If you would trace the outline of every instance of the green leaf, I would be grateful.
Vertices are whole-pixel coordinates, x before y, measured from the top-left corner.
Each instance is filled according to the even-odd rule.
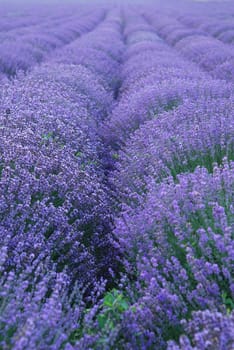
[[[129,306],[128,302],[127,301],[123,299],[124,300],[121,300],[119,304],[120,308],[120,312],[121,310],[122,312],[128,310]]]
[[[105,326],[107,322],[108,318],[106,314],[99,314],[97,317],[99,327],[102,329],[106,327]]]
[[[81,157],[82,156],[82,152],[78,151],[75,153],[76,158],[77,157]]]
[[[112,307],[115,300],[115,299],[113,295],[114,294],[109,293],[104,297],[103,301],[103,305],[105,306]]]
[[[47,140],[49,140],[53,138],[53,132],[48,132],[50,133],[44,134],[42,135],[42,139]]]
[[[119,159],[119,157],[118,153],[115,153],[111,156],[115,159]]]
[[[134,314],[137,310],[135,306],[132,306],[131,309],[131,310]]]

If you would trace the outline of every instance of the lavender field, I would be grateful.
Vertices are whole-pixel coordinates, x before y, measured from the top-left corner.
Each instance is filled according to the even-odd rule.
[[[234,1],[152,0],[68,1],[0,0],[0,350],[234,350],[234,61]]]

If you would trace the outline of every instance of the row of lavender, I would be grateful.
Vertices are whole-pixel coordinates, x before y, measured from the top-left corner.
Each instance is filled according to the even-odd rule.
[[[230,0],[225,2],[215,3],[188,3],[185,2],[181,8],[173,9],[172,13],[180,21],[184,24],[193,28],[197,28],[205,32],[223,42],[229,44],[234,44],[234,31],[233,14],[234,16],[233,4]]]
[[[167,12],[168,11],[161,13],[157,11],[153,12],[145,11],[145,16],[149,21],[157,30],[159,35],[168,43],[174,47],[183,55],[190,60],[193,61],[200,66],[203,70],[207,71],[215,78],[222,79],[230,81],[234,81],[234,46],[223,43],[218,39],[208,35],[200,28],[191,28],[189,23],[186,25],[177,20],[176,17]]]
[[[1,2],[0,7],[1,16],[0,29],[1,34],[17,29],[33,29],[33,26],[37,26],[40,24],[49,24],[52,20],[57,21],[54,23],[64,22],[64,18],[71,19],[75,14],[80,15],[93,11],[93,5],[89,6],[86,4],[78,3],[70,3],[70,6],[68,6],[62,2],[57,4],[55,8],[53,3],[44,3],[43,6],[39,3],[33,3],[8,1],[6,2]]]
[[[223,1],[196,1],[190,2],[182,0],[180,2],[180,6],[175,6],[174,0],[169,0],[166,2],[160,3],[160,13],[167,14],[171,16],[192,29],[198,29],[198,33],[202,34],[201,33],[212,36],[217,39],[224,43],[233,45],[234,41],[234,26],[233,19],[234,11],[233,2],[229,0]],[[155,5],[157,6],[157,0]]]
[[[192,14],[182,15],[182,16],[178,17],[179,21],[188,26],[195,28],[197,28],[210,34],[210,35],[227,44],[234,44],[234,25],[232,15],[222,17],[221,15],[216,18],[210,17],[205,15],[195,16]]]
[[[234,349],[234,315],[233,252],[234,210],[233,206],[234,184],[234,138],[233,85],[212,78],[213,73],[203,65],[202,70],[186,59],[160,39],[154,29],[143,17],[133,11],[125,13],[127,20],[124,32],[126,45],[121,74],[122,82],[117,103],[101,131],[102,139],[110,148],[112,157],[117,160],[110,178],[116,190],[116,199],[120,212],[115,218],[114,243],[124,272],[117,289],[108,292],[99,306],[91,310],[84,321],[83,336],[73,349],[165,349],[172,350],[205,349]],[[213,65],[212,57],[206,56],[206,62],[209,67]],[[153,22],[158,29],[161,13],[156,13],[158,21]],[[203,57],[202,48],[197,57]],[[147,18],[155,16],[152,11]]]
[[[47,18],[44,21],[40,22],[40,17],[38,17],[37,21],[28,25],[22,25],[21,27],[11,28],[11,30],[3,30],[0,34],[0,41],[1,39],[0,50],[1,54],[0,61],[0,74],[8,76],[15,75],[19,70],[26,71],[37,64],[47,59],[52,54],[54,50],[58,49],[76,39],[84,33],[93,29],[98,23],[104,19],[106,10],[101,8],[94,11],[88,8],[86,9],[76,9],[75,15],[65,14],[60,18],[58,10],[57,17]]]
[[[1,221],[0,232],[0,269],[1,273],[0,292],[1,317],[0,322],[0,349],[57,349],[64,348],[74,330],[78,328],[86,303],[94,303],[114,273],[116,261],[110,238],[111,202],[104,166],[106,155],[106,151],[100,138],[98,131],[113,105],[118,81],[118,72],[122,53],[124,46],[121,33],[122,25],[120,11],[114,9],[106,14],[106,18],[94,30],[54,53],[46,63],[36,67],[26,75],[19,73],[14,80],[5,82],[0,91],[1,99],[0,131],[1,135],[0,182],[1,193],[0,208]],[[93,11],[92,17],[87,17],[85,27],[93,27],[100,16],[100,11]]]

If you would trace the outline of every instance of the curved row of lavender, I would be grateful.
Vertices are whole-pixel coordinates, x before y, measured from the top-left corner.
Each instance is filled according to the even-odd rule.
[[[26,71],[37,64],[45,60],[55,50],[75,40],[84,33],[93,29],[105,16],[106,10],[101,8],[93,11],[87,7],[87,10],[77,8],[75,14],[64,14],[62,17],[48,18],[42,22],[40,21],[40,17],[38,17],[37,22],[29,25],[13,28],[11,30],[0,32],[0,50],[1,54],[0,61],[0,73],[4,74],[9,77],[16,74],[19,71]]]
[[[172,16],[180,22],[185,25],[194,30],[197,29],[199,33],[201,33],[212,36],[217,39],[227,44],[234,44],[234,28],[233,19],[234,11],[233,2],[228,0],[224,1],[196,1],[190,2],[181,0],[180,6],[175,6],[174,0],[169,0],[164,3],[160,3],[160,12],[166,13]]]
[[[183,10],[180,16],[180,11],[176,15],[177,7],[175,14],[179,20],[184,24],[188,26],[202,30],[212,36],[225,43],[230,44],[234,44],[234,31],[233,14],[234,16],[233,4],[231,1],[227,1],[224,3],[218,3],[210,4],[205,2],[201,3],[188,4],[184,4],[186,8],[186,11],[182,6]]]
[[[224,17],[224,18],[220,16],[221,18],[216,19],[204,15],[200,17],[194,16],[192,14],[188,15],[180,16],[178,19],[184,24],[191,27],[198,28],[208,33],[212,36],[225,43],[230,44],[234,44],[234,26],[232,18],[233,14],[228,18]]]
[[[110,240],[111,224],[111,198],[105,173],[105,150],[97,132],[113,105],[120,59],[124,46],[121,33],[121,17],[118,10],[107,11],[106,18],[94,30],[54,53],[47,63],[36,67],[26,75],[19,73],[15,79],[4,83],[0,90],[1,106],[1,184],[1,227],[1,290],[0,347],[4,349],[59,349],[64,347],[74,329],[78,328],[85,305],[94,303],[115,271],[116,267],[115,251]],[[100,14],[98,9],[92,13],[94,23]],[[103,58],[103,69],[96,62]],[[88,27],[91,18],[86,18]]]
[[[191,28],[190,24],[185,25],[176,19],[177,18],[169,13],[161,13],[158,11],[154,11],[145,11],[145,16],[150,23],[154,25],[159,35],[170,45],[174,47],[183,55],[190,60],[193,61],[215,78],[222,79],[229,81],[234,81],[234,47],[231,45],[227,45],[215,38],[206,34],[201,28]]]
[[[203,29],[199,32],[179,22],[187,10],[186,5],[178,11],[170,1],[146,5],[80,4],[60,5],[51,16],[41,7],[42,24],[34,18],[15,22],[15,26],[1,24],[4,50],[0,49],[1,71],[11,79],[3,79],[0,89],[0,216],[0,349],[74,350],[103,349],[232,350],[234,346],[234,255],[233,235],[234,229],[234,136],[233,83],[233,47],[207,35]],[[18,41],[23,54],[14,57],[10,51]],[[9,62],[12,68],[7,71],[2,68]],[[41,55],[39,60],[34,54],[39,50]]]

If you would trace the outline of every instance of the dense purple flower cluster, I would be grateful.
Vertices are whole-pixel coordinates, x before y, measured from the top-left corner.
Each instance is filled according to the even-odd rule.
[[[95,56],[88,67],[80,62],[69,61],[65,49],[61,49],[46,63],[35,68],[26,75],[19,73],[13,81],[6,81],[0,90],[1,100],[1,155],[0,160],[1,177],[0,181],[1,195],[0,205],[1,225],[0,243],[3,250],[2,267],[1,334],[2,348],[12,346],[16,349],[59,349],[68,338],[74,327],[78,328],[81,315],[78,293],[82,288],[86,301],[95,302],[95,289],[100,296],[106,283],[102,278],[108,278],[115,265],[114,251],[109,238],[111,223],[111,205],[103,163],[106,151],[96,131],[107,116],[114,101],[115,88],[109,85],[110,74],[117,74],[121,57],[121,19],[118,12],[113,10],[97,30],[95,43],[90,40],[90,50],[98,50],[108,57],[111,73],[105,76],[95,69],[96,65]],[[73,42],[77,50],[85,46],[81,38]],[[115,48],[119,47],[113,58],[109,55],[116,40]],[[91,58],[88,48],[83,54],[83,60]],[[99,17],[99,11],[95,11],[92,17]],[[59,60],[55,62],[56,54]]]
[[[100,100],[111,103],[111,96],[101,85],[96,77],[83,66],[68,66],[59,64],[40,67],[27,76],[8,84],[3,91],[2,102],[1,135],[1,188],[3,195],[1,203],[2,228],[6,227],[13,237],[8,244],[14,244],[16,248],[12,251],[14,258],[11,263],[21,266],[24,260],[32,253],[37,255],[41,253],[46,254],[51,250],[62,263],[66,255],[59,253],[67,240],[67,251],[71,250],[72,257],[71,262],[77,264],[87,256],[90,265],[95,265],[87,251],[84,255],[79,252],[82,240],[84,245],[88,244],[89,238],[83,235],[83,230],[87,230],[87,236],[92,235],[92,231],[97,231],[91,226],[105,225],[108,220],[108,203],[102,181],[103,175],[99,155],[102,151],[102,147],[95,134],[98,122],[97,118],[104,116],[106,112],[105,105],[100,105]],[[105,219],[101,224],[100,215]],[[27,234],[27,240],[22,238]],[[89,277],[85,270],[85,276]],[[20,258],[22,254],[26,257]],[[92,271],[91,267],[87,270]]]
[[[189,8],[186,1],[180,0],[181,6],[177,9],[173,0],[146,4],[70,4],[25,5],[1,4],[0,39],[0,311],[0,348],[4,350],[91,350],[115,349],[138,350],[162,349],[173,350],[234,350],[234,243],[234,161],[233,52],[232,39],[233,24],[230,5],[217,5],[213,19],[207,4],[194,4]]]
[[[149,176],[154,177],[155,181],[159,182],[164,178],[168,176],[172,176],[176,179],[177,174],[189,171],[193,172],[196,166],[205,166],[211,173],[214,162],[221,164],[224,156],[230,160],[234,160],[234,117],[232,99],[231,98],[209,98],[205,101],[203,97],[196,101],[189,100],[177,108],[172,111],[165,112],[158,117],[143,125],[128,141],[124,149],[119,152],[119,161],[113,180],[118,188],[118,193],[128,201],[136,193],[143,194]]]
[[[180,344],[179,346],[172,342],[169,343],[168,350],[201,350],[212,349],[216,350],[223,349],[231,349],[233,346],[233,342],[234,334],[233,336],[234,322],[234,313],[230,316],[224,316],[222,313],[209,311],[199,311],[194,313],[191,322],[183,322],[188,336],[184,336],[180,338]]]
[[[111,90],[115,92],[119,85],[119,69],[124,46],[122,35],[122,22],[119,16],[113,8],[108,14],[103,22],[97,27],[95,31],[92,31],[85,35],[80,39],[71,43],[64,48],[60,54],[56,54],[54,61],[72,64],[81,64],[97,74],[110,86]],[[114,41],[115,45],[112,45]]]
[[[70,301],[66,290],[67,284],[67,276],[63,273],[56,273],[53,267],[48,271],[47,262],[43,263],[37,261],[31,262],[22,273],[18,274],[12,271],[3,273],[4,266],[4,261],[7,256],[7,248],[2,246],[0,255],[1,261],[1,276],[0,291],[1,319],[0,323],[1,327],[0,334],[1,335],[0,346],[3,350],[11,348],[18,349],[59,349],[67,338],[66,329],[74,327],[74,323],[78,322],[82,308],[82,302],[78,289],[74,295],[76,299],[76,307],[71,307],[72,295]]]
[[[148,194],[138,208],[126,208],[123,216],[118,221],[115,232],[121,245],[136,263],[140,272],[139,279],[143,279],[146,284],[151,283],[152,278],[162,282],[162,277],[166,281],[171,273],[174,283],[168,283],[173,289],[178,287],[185,298],[187,287],[190,293],[186,296],[190,302],[205,307],[214,302],[213,298],[219,302],[222,296],[218,287],[226,289],[232,294],[234,285],[230,274],[233,258],[233,245],[232,241],[233,223],[233,194],[231,190],[233,186],[233,163],[228,164],[225,159],[223,168],[215,166],[211,175],[205,168],[197,168],[194,173],[178,175],[176,183],[170,176],[160,184],[156,184],[154,179],[149,179],[147,184]],[[177,274],[173,274],[173,269],[181,271],[180,284],[176,287]],[[212,280],[216,281],[213,286],[210,284]],[[192,283],[190,287],[186,285]]]
[[[213,174],[209,174],[206,168],[197,168],[194,173],[179,175],[176,182],[169,177],[158,185],[153,179],[148,181],[148,194],[137,208],[125,207],[124,211],[116,224],[115,234],[117,239],[116,247],[122,249],[122,255],[130,280],[125,288],[125,292],[132,304],[124,314],[114,330],[109,334],[109,342],[114,342],[118,348],[136,349],[166,348],[166,341],[172,338],[176,338],[185,332],[190,338],[194,337],[192,344],[204,344],[193,348],[202,349],[232,349],[234,342],[234,336],[232,330],[233,318],[225,315],[230,313],[233,307],[233,295],[234,291],[233,278],[233,206],[234,163],[224,160],[223,167],[214,166]],[[190,318],[192,313],[201,309],[187,327],[181,320]],[[182,349],[187,349],[185,345],[190,341],[182,342],[187,338],[182,337],[181,343]],[[210,322],[198,318],[200,314],[206,315]],[[224,319],[226,326],[221,326]],[[211,339],[215,332],[215,340]],[[195,326],[199,321],[201,326]],[[204,333],[199,329],[203,327]],[[173,346],[170,342],[169,349]]]
[[[156,118],[157,114],[163,111],[171,110],[181,104],[188,99],[195,101],[200,98],[207,99],[222,97],[230,97],[232,90],[232,86],[227,84],[225,87],[221,81],[212,79],[206,74],[201,72],[191,63],[182,59],[180,55],[164,43],[147,23],[141,18],[135,18],[135,33],[130,26],[131,31],[127,40],[129,44],[126,51],[126,56],[122,70],[122,85],[120,91],[119,102],[113,110],[111,117],[103,131],[105,141],[109,143],[114,147],[118,149],[121,144],[128,138],[129,134],[139,127],[140,124],[148,119]],[[144,31],[137,29],[144,25]]]

